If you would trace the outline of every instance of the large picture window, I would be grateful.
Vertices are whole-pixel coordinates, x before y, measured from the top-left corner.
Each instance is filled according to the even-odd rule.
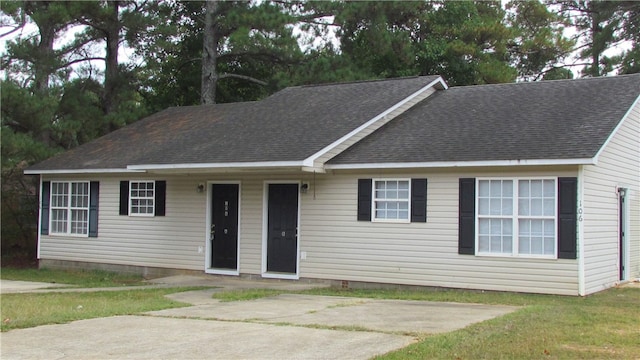
[[[479,179],[477,185],[477,246],[478,254],[535,256],[552,257],[556,256],[556,231],[557,188],[555,179]]]
[[[51,202],[50,228],[52,234],[65,234],[88,235],[89,229],[89,182],[51,182]]]
[[[392,221],[409,222],[410,208],[410,180],[388,180],[374,180],[373,205],[374,220],[381,221]]]

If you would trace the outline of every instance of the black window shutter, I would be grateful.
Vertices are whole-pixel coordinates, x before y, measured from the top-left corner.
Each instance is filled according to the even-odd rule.
[[[411,179],[411,222],[427,222],[427,215],[426,211],[427,207],[427,179]]]
[[[166,181],[155,181],[155,216],[165,216],[166,209]]]
[[[120,196],[119,211],[119,215],[128,215],[129,211],[129,181],[120,181]]]
[[[51,182],[47,181],[42,182],[41,205],[41,214],[40,212],[41,220],[41,235],[49,235],[49,220],[50,212],[49,214],[50,206],[50,183]]]
[[[459,181],[459,246],[458,254],[462,254],[475,255],[475,178],[461,178]]]
[[[358,195],[357,218],[358,221],[371,221],[372,194],[372,179],[358,179]]]
[[[567,259],[577,259],[576,249],[577,235],[576,237],[577,219],[577,178],[573,177],[568,177],[564,178],[558,178],[558,258]]]
[[[99,182],[95,181],[90,181],[90,191],[89,214],[89,229],[88,237],[98,237],[98,213],[99,191]]]

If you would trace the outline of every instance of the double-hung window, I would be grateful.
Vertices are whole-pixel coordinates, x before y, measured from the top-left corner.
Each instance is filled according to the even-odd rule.
[[[88,235],[89,229],[89,182],[51,182],[50,197],[51,195],[50,208],[51,213],[50,220],[50,228],[52,234],[63,234]]]
[[[479,179],[477,185],[477,254],[552,257],[556,257],[557,218],[557,192],[556,179]]]
[[[166,204],[166,180],[121,180],[120,186],[119,215],[125,215],[145,217],[165,216]]]
[[[423,223],[427,221],[427,178],[399,179],[377,179],[365,178],[363,179],[358,179],[357,208],[357,221],[363,221],[409,223]]]
[[[154,216],[155,185],[155,181],[130,181],[130,194],[129,198],[130,204],[130,208],[129,215]]]
[[[410,222],[410,187],[411,181],[408,179],[395,179],[391,180],[383,179],[374,179],[373,206],[374,221]]]

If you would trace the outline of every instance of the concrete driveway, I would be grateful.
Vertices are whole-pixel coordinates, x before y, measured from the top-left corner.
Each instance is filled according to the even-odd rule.
[[[211,298],[211,294],[221,289],[211,289],[169,295],[172,299],[194,304],[190,307],[150,312],[135,316],[122,316],[76,321],[68,324],[39,326],[35,328],[14,330],[1,334],[1,359],[251,359],[365,359],[404,347],[429,334],[447,332],[514,311],[518,307],[412,301],[383,300],[286,294],[257,300],[234,302],[220,302]]]

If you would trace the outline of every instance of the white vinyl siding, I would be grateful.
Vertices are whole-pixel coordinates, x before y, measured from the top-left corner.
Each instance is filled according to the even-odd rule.
[[[227,175],[167,176],[167,213],[165,217],[139,217],[119,216],[119,182],[127,178],[107,175],[100,179],[99,237],[89,240],[59,236],[41,236],[40,257],[46,259],[197,270],[204,271],[208,230],[206,226],[206,210],[209,192],[199,193],[197,189],[198,184],[210,181],[237,181],[241,182],[240,267],[240,274],[260,275],[262,262],[263,202],[264,181],[272,182],[297,180],[309,184],[309,191],[301,196],[299,233],[301,250],[307,258],[300,261],[300,278],[309,278],[434,286],[577,295],[577,260],[481,257],[458,254],[458,179],[462,177],[482,176],[487,177],[509,176],[538,177],[553,174],[559,176],[577,176],[575,168],[555,169],[551,167],[526,172],[505,172],[505,168],[497,168],[493,171],[423,172],[375,172],[382,178],[429,178],[428,223],[386,223],[357,221],[357,184],[359,178],[373,177],[371,173],[345,172],[338,174],[316,174],[308,173],[261,176],[252,174],[241,176]]]
[[[627,218],[628,223],[626,237],[628,242],[627,253],[628,257],[627,280],[640,278],[640,136],[640,104],[637,104],[599,156],[597,165],[584,166],[583,175],[583,198],[578,207],[582,212],[584,240],[585,284],[585,294],[593,293],[615,285],[619,277],[619,208],[617,187],[629,188],[627,199],[629,210]]]
[[[306,173],[271,175],[245,174],[182,176],[167,176],[167,215],[163,217],[137,217],[119,216],[119,182],[127,177],[105,175],[100,180],[99,237],[82,243],[70,237],[41,236],[41,258],[46,259],[197,270],[204,271],[206,252],[199,252],[199,247],[206,248],[208,230],[206,226],[206,210],[209,192],[197,192],[197,184],[212,181],[239,181],[241,185],[241,222],[239,252],[241,274],[261,275],[262,256],[263,196],[264,182],[297,181],[310,184],[308,192],[301,195],[301,209],[299,229],[300,251],[305,253],[306,259],[300,261],[300,278],[310,278],[495,290],[577,295],[577,260],[553,259],[478,257],[458,254],[458,179],[462,177],[499,177],[577,176],[576,167],[544,167],[525,172],[505,172],[505,168],[451,172],[437,169],[426,172],[397,171],[355,172],[348,171],[323,174]],[[427,223],[386,223],[357,221],[357,188],[358,178],[429,178]]]
[[[477,169],[452,172],[443,170],[432,170],[428,172],[394,171],[378,171],[371,173],[350,171],[317,177],[316,183],[311,185],[309,193],[302,196],[301,231],[301,251],[307,256],[300,264],[300,277],[400,284],[546,293],[578,295],[577,260],[521,257],[481,257],[458,254],[458,179],[466,177],[496,177],[500,176],[528,178],[552,176],[577,177],[577,167],[546,167],[520,172],[497,168],[482,171]],[[377,177],[400,176],[404,178],[429,178],[427,211],[429,218],[429,223],[397,223],[357,222],[357,179]]]
[[[165,217],[133,216],[119,216],[120,181],[129,179],[112,175],[101,175],[100,184],[98,218],[99,236],[84,242],[70,236],[49,236],[41,235],[40,248],[40,257],[45,259],[155,267],[199,270],[204,268],[204,253],[198,253],[199,245],[204,247],[205,209],[205,194],[196,192],[197,183],[203,181],[193,181],[185,177],[168,177],[166,204],[172,208]],[[148,180],[153,181],[152,174]]]

